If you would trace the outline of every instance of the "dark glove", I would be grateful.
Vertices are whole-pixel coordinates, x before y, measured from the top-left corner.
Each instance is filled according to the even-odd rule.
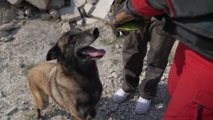
[[[113,32],[116,37],[127,36],[129,33],[129,31],[125,30],[118,29],[118,27],[122,26],[125,23],[134,19],[135,19],[134,17],[127,14],[124,8],[124,6],[125,0],[114,0],[114,1],[111,7],[112,16],[111,23]]]
[[[115,22],[114,18],[112,21],[111,27],[112,25],[113,34],[116,35],[114,36],[118,38],[119,37],[126,36],[130,33],[128,31],[124,31],[116,29],[121,25],[116,23],[118,22]]]

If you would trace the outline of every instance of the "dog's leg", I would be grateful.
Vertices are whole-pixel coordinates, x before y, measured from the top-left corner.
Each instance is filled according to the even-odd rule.
[[[32,92],[32,96],[34,100],[35,104],[36,113],[36,117],[38,120],[42,118],[41,113],[41,109],[43,105],[42,106],[42,102],[37,98],[39,97],[35,97],[37,96],[33,93],[35,92]]]
[[[74,117],[74,120],[87,120],[81,115],[80,115],[78,111],[76,110],[78,109],[74,109],[76,108],[72,106],[71,108],[70,106],[69,112],[70,110],[70,114]]]
[[[95,118],[96,114],[96,112],[95,107],[91,112],[90,114],[90,118]]]
[[[87,118],[87,120],[93,120],[95,118],[96,114],[96,109],[94,108],[92,108]]]
[[[41,112],[42,111],[38,108],[36,109],[36,113],[37,115],[36,116],[37,120],[38,120],[42,119]]]
[[[42,118],[41,113],[41,109],[47,107],[48,103],[49,103],[48,96],[49,95],[47,95],[41,90],[39,90],[39,88],[35,86],[33,86],[30,84],[29,83],[30,92],[31,90],[32,97],[35,103],[35,107],[37,116],[36,115],[37,119],[41,119]]]

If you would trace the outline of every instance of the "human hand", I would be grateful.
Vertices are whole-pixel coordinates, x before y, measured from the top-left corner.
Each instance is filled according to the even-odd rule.
[[[118,37],[123,36],[124,34],[124,36],[128,35],[129,32],[127,31],[118,30],[117,28],[123,24],[124,23],[125,23],[126,18],[132,17],[128,15],[127,15],[124,8],[124,4],[125,0],[114,0],[114,1],[111,7],[112,16],[110,17],[112,17],[111,22],[112,29],[115,36]]]
[[[117,38],[121,36],[121,31],[116,28],[120,25],[115,21],[117,20],[113,19],[111,25],[113,33],[115,36],[116,38],[117,36]]]
[[[122,11],[120,12],[113,17],[111,24],[113,31],[113,32],[116,37],[126,36],[130,33],[128,32],[130,31],[122,30],[117,29],[124,24],[125,24],[127,19],[127,21],[133,19],[134,18],[130,16],[125,13],[125,11]],[[129,19],[130,17],[131,19]]]

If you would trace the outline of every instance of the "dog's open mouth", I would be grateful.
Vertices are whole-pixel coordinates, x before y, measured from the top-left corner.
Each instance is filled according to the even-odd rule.
[[[79,52],[80,57],[88,59],[97,58],[98,59],[104,56],[105,54],[105,50],[101,49],[97,49],[93,47],[89,46],[82,48]]]

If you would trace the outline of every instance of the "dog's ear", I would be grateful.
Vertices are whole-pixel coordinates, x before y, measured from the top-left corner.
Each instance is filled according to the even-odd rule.
[[[55,59],[59,58],[58,57],[59,48],[58,48],[57,44],[53,46],[48,52],[46,58],[47,61]]]

